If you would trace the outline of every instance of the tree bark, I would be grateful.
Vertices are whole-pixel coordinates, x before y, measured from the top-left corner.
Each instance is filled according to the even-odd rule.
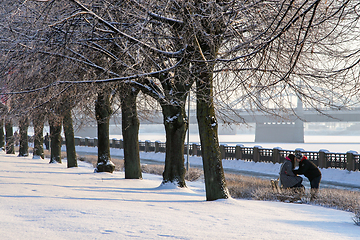
[[[39,157],[43,159],[44,159],[44,151],[43,146],[44,142],[43,133],[45,118],[44,120],[44,115],[40,113],[36,114],[35,114],[33,119],[34,131],[34,143],[33,154],[33,158]]]
[[[0,117],[0,149],[3,149],[5,145],[5,141],[4,130],[4,118],[2,117]]]
[[[61,163],[61,154],[62,136],[61,138],[62,123],[61,118],[58,116],[54,116],[49,119],[50,131],[51,146],[50,147],[51,154],[49,163]]]
[[[197,118],[202,151],[203,166],[206,191],[206,197],[208,201],[226,198],[229,198],[229,194],[226,185],[218,139],[218,124],[216,118],[213,100],[212,83],[212,73],[203,73],[200,78],[196,81],[197,87]]]
[[[66,144],[67,164],[68,169],[69,168],[78,166],[77,163],[75,146],[74,133],[72,118],[71,109],[64,110],[63,123],[64,132]]]
[[[19,155],[17,156],[28,156],[28,134],[29,120],[26,116],[19,120],[19,133],[20,137],[19,146]]]
[[[206,197],[208,201],[229,198],[229,193],[227,188],[223,169],[219,143],[218,138],[218,125],[215,114],[213,87],[213,75],[215,63],[211,60],[216,59],[220,47],[222,43],[222,37],[224,26],[224,18],[202,18],[201,26],[204,32],[199,31],[196,35],[194,41],[194,55],[199,61],[195,63],[192,69],[195,74],[197,103],[197,118],[202,151],[203,164],[206,192]],[[221,11],[220,6],[209,2],[209,4],[205,3],[206,6],[214,12]],[[196,1],[195,4],[200,17],[204,7],[202,1]]]
[[[142,177],[140,160],[139,151],[139,142],[138,138],[139,130],[139,125],[140,125],[137,113],[136,98],[139,91],[132,91],[131,87],[121,90],[125,90],[126,94],[121,94],[122,123],[122,131],[124,146],[125,177],[125,179],[141,179]]]
[[[6,140],[6,154],[15,154],[14,142],[13,129],[12,121],[8,116],[5,120],[5,124]]]
[[[115,165],[111,161],[110,151],[109,128],[109,122],[111,114],[110,95],[107,91],[102,91],[104,92],[98,93],[98,97],[95,106],[95,112],[97,121],[98,129],[97,127],[98,133],[98,159],[97,166],[94,172],[108,172],[112,173],[115,169]]]
[[[165,168],[163,174],[163,183],[172,182],[176,184],[180,187],[186,187],[185,179],[185,175],[186,171],[184,163],[184,144],[185,140],[186,132],[188,125],[184,104],[179,105],[181,106],[170,105],[166,105],[162,106],[163,113],[164,119],[164,123],[166,134],[166,145]]]

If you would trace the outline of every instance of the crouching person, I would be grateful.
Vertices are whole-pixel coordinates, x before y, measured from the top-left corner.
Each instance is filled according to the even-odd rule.
[[[299,168],[293,171],[296,174],[303,175],[309,179],[311,187],[311,201],[315,199],[317,194],[318,193],[321,179],[321,172],[319,168],[312,162],[308,160],[306,156],[302,156],[301,152],[296,154],[296,159],[299,163]]]
[[[280,169],[280,183],[283,189],[284,188],[294,188],[295,190],[299,189],[297,190],[303,191],[304,190],[304,186],[302,184],[302,177],[296,175],[293,171],[295,167],[295,155],[291,154],[289,154],[285,159]]]

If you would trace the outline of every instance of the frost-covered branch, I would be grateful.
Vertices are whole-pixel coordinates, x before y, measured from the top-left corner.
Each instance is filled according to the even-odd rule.
[[[112,30],[117,33],[124,37],[125,37],[130,41],[132,41],[141,45],[156,53],[163,54],[164,56],[176,58],[181,56],[184,53],[185,49],[182,49],[176,52],[169,52],[160,50],[153,47],[123,32],[118,29],[112,24],[94,13],[94,12],[87,8],[77,0],[69,0],[76,4],[91,15],[96,18],[101,22],[103,23]]]
[[[120,81],[125,84],[129,83],[133,83],[137,85],[141,85],[141,84],[131,80],[138,79],[140,79],[148,77],[153,77],[163,73],[168,72],[175,68],[179,65],[181,64],[182,60],[181,60],[178,62],[173,66],[169,68],[161,70],[148,73],[145,73],[128,76],[104,79],[94,80],[72,81],[66,81],[60,80],[39,88],[31,89],[20,91],[11,91],[7,92],[6,89],[0,89],[4,91],[0,94],[3,95],[12,95],[25,94],[32,93],[40,91],[45,90],[52,87],[63,84],[70,84],[74,85],[79,84],[100,84],[116,82],[120,82]],[[154,88],[154,86],[152,92],[158,92],[160,98],[163,98],[163,95],[160,94],[161,90],[158,88]],[[151,87],[147,86],[143,88],[151,89]]]

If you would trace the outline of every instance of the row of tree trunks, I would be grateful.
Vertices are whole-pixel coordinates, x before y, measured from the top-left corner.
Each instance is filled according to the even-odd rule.
[[[67,166],[68,168],[73,167],[77,167],[76,155],[74,137],[74,132],[71,113],[71,109],[68,109],[64,114],[63,120],[65,139],[66,137]],[[51,147],[51,152],[50,163],[61,163],[61,149],[62,141],[61,134],[62,124],[59,117],[53,117],[49,122],[50,127]],[[34,129],[34,143],[33,154],[34,158],[38,157],[44,159],[44,155],[43,142],[44,144],[43,132],[45,119],[43,114],[36,114],[33,121]],[[28,147],[28,135],[29,119],[25,117],[19,120],[19,157],[28,156],[29,152]],[[6,137],[7,135],[6,144],[6,154],[15,154],[14,146],[15,142],[15,137],[12,133],[13,129],[11,120],[8,120],[6,126]],[[0,140],[4,139],[3,122],[2,118],[0,129]]]
[[[61,132],[63,126],[66,143],[67,161],[67,167],[77,167],[76,152],[74,138],[74,132],[70,107],[60,115],[53,115],[49,117],[50,137],[50,163],[61,163],[61,149],[62,141]],[[97,172],[114,172],[115,166],[110,160],[109,124],[111,113],[110,97],[109,92],[102,92],[98,97],[96,104],[96,115],[98,122],[98,165],[96,169]],[[43,147],[44,141],[43,135],[45,115],[41,113],[35,113],[33,121],[34,129],[34,141],[33,156],[44,159],[44,151]],[[131,130],[128,136],[134,137],[136,134],[136,139],[132,142],[137,142],[137,147],[134,152],[138,155],[137,159],[132,157],[127,157],[127,159],[134,159],[136,168],[131,168],[134,164],[128,164],[127,178],[141,178],[141,172],[138,142],[137,137],[139,126],[139,122],[134,124],[136,133],[134,135]],[[20,137],[19,156],[28,156],[28,137],[27,133],[29,125],[29,119],[26,117],[19,120]],[[11,118],[6,118],[5,124],[6,138],[6,144],[5,149],[7,154],[15,154],[15,144],[13,130],[13,124]],[[138,121],[136,114],[130,122]],[[1,130],[3,130],[4,119],[1,120]],[[137,92],[132,99],[135,102]],[[4,131],[0,136],[4,139]],[[131,107],[128,110],[133,111]],[[134,115],[131,112],[129,116]],[[135,114],[136,112],[136,104],[135,106]],[[129,154],[134,156],[134,153]],[[129,130],[133,128],[131,126]]]

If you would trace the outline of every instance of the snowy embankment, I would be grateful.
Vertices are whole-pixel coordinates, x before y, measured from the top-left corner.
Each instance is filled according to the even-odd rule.
[[[0,199],[0,233],[1,239],[55,240],[60,239],[199,239],[300,239],[318,240],[357,239],[360,235],[360,227],[356,226],[352,220],[352,213],[306,204],[296,204],[277,202],[234,199],[205,202],[204,182],[187,182],[188,188],[182,189],[169,185],[161,186],[162,176],[143,174],[143,180],[125,180],[123,172],[105,173],[94,173],[92,165],[80,161],[78,168],[66,168],[66,161],[62,164],[48,164],[48,159],[43,160],[4,154],[0,152],[0,184],[1,188]]]
[[[277,178],[280,168],[281,164],[265,163],[258,162],[258,163],[248,161],[238,160],[223,160],[223,166],[225,170],[230,172],[235,171],[246,173],[253,175],[266,176],[272,178]],[[357,172],[337,169],[321,169],[322,175],[322,185],[329,185],[349,188],[353,188],[356,190],[360,190],[360,173],[358,170]],[[144,152],[140,152],[140,156],[142,160],[151,160],[156,162],[165,163],[165,153]],[[189,158],[190,166],[198,167],[202,167],[202,161],[201,157],[190,156]],[[85,153],[92,153],[97,154],[97,148],[91,147],[83,147],[77,146],[76,149],[78,152]],[[123,149],[111,149],[111,155],[114,156],[123,157]],[[307,180],[304,176],[304,183],[307,184]],[[186,162],[186,155],[185,160]]]

